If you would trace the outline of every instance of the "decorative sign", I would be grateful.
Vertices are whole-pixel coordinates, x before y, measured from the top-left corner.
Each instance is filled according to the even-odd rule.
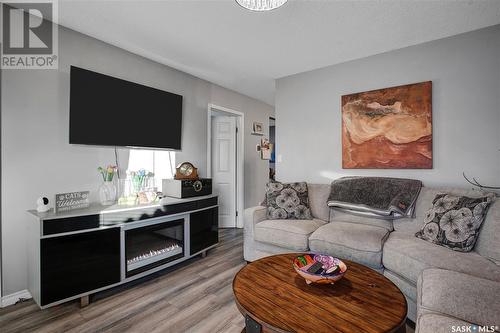
[[[89,191],[78,191],[80,192],[75,192],[56,194],[55,197],[55,213],[61,212],[84,208],[90,207],[89,198]]]

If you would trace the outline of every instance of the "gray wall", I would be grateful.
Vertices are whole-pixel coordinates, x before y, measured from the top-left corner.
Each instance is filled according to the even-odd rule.
[[[442,185],[469,186],[462,178],[463,171],[485,183],[500,185],[500,25],[489,28],[427,43],[283,78],[277,81],[276,114],[279,124],[277,128],[277,178],[286,181],[302,181],[328,183],[333,179],[346,175],[365,175],[406,177],[420,179],[427,185]],[[434,168],[430,170],[343,170],[341,154],[341,95],[429,80],[433,81],[433,155]]]
[[[61,27],[59,31],[59,70],[3,70],[2,75],[2,159],[2,248],[3,296],[27,288],[26,240],[25,233],[27,223],[35,223],[25,211],[35,207],[36,198],[42,195],[52,198],[55,193],[80,190],[92,190],[92,199],[97,200],[96,191],[99,185],[99,178],[96,171],[96,166],[114,163],[114,151],[110,148],[72,145],[68,144],[69,100],[69,65],[75,65],[179,94],[184,96],[182,151],[175,156],[177,161],[189,160],[199,167],[202,176],[206,174],[207,107],[209,103],[231,108],[245,113],[245,133],[250,132],[252,120],[267,123],[269,116],[274,114],[273,107],[256,100],[228,90],[187,74],[162,65],[89,37]],[[267,161],[260,160],[255,152],[254,138],[245,135],[245,204],[252,205],[260,200],[267,177]],[[128,149],[119,149],[119,160],[126,169]]]
[[[244,204],[245,208],[254,206],[261,202],[264,196],[265,190],[265,185],[268,179],[269,169],[269,164],[267,160],[260,159],[260,155],[256,150],[256,145],[260,143],[261,136],[251,135],[253,126],[253,122],[260,122],[264,124],[264,134],[268,138],[269,130],[269,116],[274,115],[274,108],[262,102],[259,102],[252,98],[243,96],[235,92],[216,85],[212,85],[212,90],[211,99],[214,105],[223,106],[245,113],[245,117],[244,148],[245,152],[244,159],[244,181],[245,193]],[[261,112],[253,112],[257,108]],[[266,113],[268,118],[263,118]]]

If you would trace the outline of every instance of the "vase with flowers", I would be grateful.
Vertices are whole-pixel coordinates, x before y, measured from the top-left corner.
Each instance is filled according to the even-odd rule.
[[[99,195],[100,201],[102,205],[111,205],[116,202],[117,190],[115,183],[113,181],[114,176],[117,171],[117,167],[110,165],[106,168],[98,167],[97,171],[101,174],[103,181],[99,188]]]

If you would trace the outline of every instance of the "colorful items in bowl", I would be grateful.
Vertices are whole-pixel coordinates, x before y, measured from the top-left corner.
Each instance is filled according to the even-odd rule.
[[[293,262],[293,266],[296,272],[305,279],[306,283],[309,284],[313,282],[320,284],[332,284],[341,279],[347,270],[347,265],[339,259],[328,255],[314,254],[305,254],[295,258]]]

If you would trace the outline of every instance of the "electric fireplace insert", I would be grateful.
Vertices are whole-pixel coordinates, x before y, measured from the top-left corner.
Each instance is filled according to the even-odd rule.
[[[128,277],[164,264],[184,256],[184,218],[166,222],[142,226],[136,228],[125,230],[125,258],[126,276]]]

